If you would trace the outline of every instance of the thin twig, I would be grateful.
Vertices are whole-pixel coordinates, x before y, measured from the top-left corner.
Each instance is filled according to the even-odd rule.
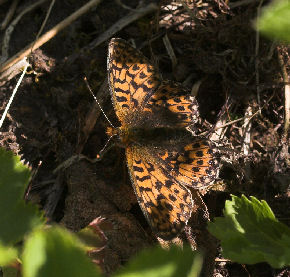
[[[91,50],[95,48],[99,45],[107,40],[111,37],[116,33],[128,25],[137,20],[145,15],[154,11],[158,10],[158,6],[153,3],[151,3],[145,7],[137,9],[133,12],[131,12],[126,16],[122,18],[118,21],[106,31],[93,41],[86,47],[84,48]]]
[[[287,135],[288,133],[290,121],[290,88],[288,75],[286,67],[284,63],[283,58],[278,48],[277,50],[278,56],[278,60],[281,67],[282,72],[283,82],[285,83],[284,94],[285,101],[284,108],[285,109],[284,114],[285,118],[284,125],[284,135]]]
[[[41,33],[42,33],[44,28],[46,24],[50,14],[53,6],[54,6],[55,2],[55,0],[52,0],[46,14],[46,16],[40,28],[40,29],[37,34],[35,39],[34,43],[31,48],[31,52],[32,54],[32,50]]]
[[[10,8],[7,14],[6,15],[6,16],[1,25],[1,30],[4,30],[10,21],[14,14],[18,3],[20,1],[18,0],[14,0],[10,7]]]
[[[2,116],[0,122],[0,128],[2,127],[3,123],[8,111],[13,100],[15,95],[22,80],[26,72],[28,65],[25,65],[23,72],[16,85],[10,98],[8,103]]]
[[[245,117],[241,118],[240,118],[226,123],[222,125],[216,127],[215,130],[229,126],[235,124],[233,123],[237,123],[237,122],[245,120]],[[250,119],[255,115],[259,112],[257,112],[252,116],[251,115]]]
[[[63,29],[68,26],[74,21],[93,7],[97,5],[102,1],[100,0],[92,0],[83,6],[78,10],[58,24],[46,33],[39,38],[36,42],[31,43],[11,58],[1,66],[0,71],[1,72],[5,71],[6,70],[12,65],[20,60],[26,56],[31,52],[29,51],[33,51],[41,46],[52,38],[57,34]]]

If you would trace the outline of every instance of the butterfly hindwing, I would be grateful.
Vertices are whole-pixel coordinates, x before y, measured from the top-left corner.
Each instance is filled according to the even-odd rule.
[[[163,164],[162,168],[167,172],[168,172],[179,182],[184,185],[197,189],[207,187],[212,184],[217,177],[219,170],[218,161],[218,157],[213,143],[208,140],[204,138],[198,139],[192,139],[192,141],[184,141],[179,143],[178,151],[169,149],[156,151],[155,155],[159,157],[162,164]]]
[[[190,191],[183,186],[173,178],[165,173],[147,150],[142,148],[133,146],[126,149],[127,160],[129,171],[135,192],[139,203],[152,229],[155,231],[156,235],[166,240],[171,239],[178,235],[182,230],[190,217],[193,204]]]
[[[173,128],[186,127],[193,124],[197,121],[199,115],[198,108],[198,104],[195,97],[191,95],[189,90],[184,88],[181,84],[167,81],[163,81],[159,87],[152,95],[148,102],[144,108],[143,112],[147,112],[152,114],[154,121],[153,127],[169,127]]]

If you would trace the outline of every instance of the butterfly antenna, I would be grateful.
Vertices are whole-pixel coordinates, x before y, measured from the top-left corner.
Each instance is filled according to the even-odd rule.
[[[101,160],[102,159],[104,150],[106,149],[106,152],[111,149],[114,145],[115,144],[113,144],[107,148],[106,148],[112,137],[113,137],[117,134],[114,134],[110,136],[107,141],[103,148],[101,149],[97,155],[97,160]]]
[[[88,82],[86,77],[84,77],[84,80],[91,94],[95,100],[101,111],[109,123],[114,129],[116,127],[114,126],[106,115],[97,99],[95,95],[94,95],[92,90]],[[110,137],[108,141],[112,138]]]

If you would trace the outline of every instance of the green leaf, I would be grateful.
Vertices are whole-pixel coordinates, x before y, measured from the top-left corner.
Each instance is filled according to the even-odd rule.
[[[11,247],[7,247],[3,245],[0,242],[0,266],[2,267],[8,265],[17,258],[17,250]]]
[[[30,177],[30,172],[28,168],[20,162],[20,157],[13,154],[13,153],[2,148],[0,148],[0,208],[0,212],[15,205],[18,201],[22,199]]]
[[[290,42],[290,1],[286,0],[280,0],[278,1],[272,1],[271,4],[263,9],[262,14],[260,18],[258,18],[257,25],[258,29],[267,36],[271,38],[287,42]]]
[[[101,276],[96,267],[86,255],[83,249],[84,248],[76,236],[70,233],[66,230],[59,227],[53,227],[46,230],[37,230],[28,238],[25,244],[23,255],[23,277],[34,277],[38,276],[45,277],[65,277],[63,276],[76,277],[82,276],[91,277],[96,277]]]
[[[30,173],[28,168],[20,162],[19,156],[14,156],[13,153],[0,148],[0,242],[7,245],[13,243],[15,243],[22,239],[24,235],[39,225],[43,224],[44,220],[42,215],[35,206],[25,203],[23,199],[24,193],[30,177]]]
[[[224,213],[224,218],[215,218],[214,222],[209,224],[208,228],[211,233],[222,241],[221,242],[224,257],[228,258],[239,263],[252,264],[260,262],[268,262],[273,268],[280,268],[290,264],[290,229],[276,219],[271,209],[265,201],[260,201],[253,197],[249,199],[243,195],[241,198],[232,195],[232,201],[226,201]]]
[[[194,277],[199,276],[202,264],[202,258],[200,254],[193,252],[189,246],[185,246],[183,250],[177,247],[171,247],[170,250],[165,250],[159,247],[154,248],[145,250],[138,254],[134,259],[130,260],[126,267],[124,268],[118,273],[113,276],[118,277],[166,277],[185,276]]]

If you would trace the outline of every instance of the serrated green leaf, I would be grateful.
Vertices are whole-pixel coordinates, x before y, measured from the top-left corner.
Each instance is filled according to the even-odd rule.
[[[1,210],[0,224],[1,228],[0,229],[0,241],[7,245],[9,244],[13,244],[21,240],[24,236],[26,234],[31,231],[35,228],[43,224],[45,220],[42,213],[38,209],[37,207],[31,204],[27,204],[23,201],[19,201],[12,209],[12,207],[3,212]]]
[[[116,277],[169,277],[182,276],[195,277],[199,276],[202,264],[202,259],[201,255],[197,253],[192,251],[189,246],[185,246],[183,250],[177,247],[171,247],[170,250],[165,250],[159,247],[144,250],[131,260],[129,262],[120,272],[114,275]]]
[[[9,264],[17,258],[17,250],[15,248],[11,247],[7,247],[3,245],[0,242],[0,266],[3,267]]]
[[[266,7],[262,10],[262,14],[260,18],[258,18],[257,25],[258,29],[267,36],[271,38],[276,39],[281,41],[290,42],[290,1],[286,0],[280,0],[278,1],[272,1],[270,5]]]
[[[12,206],[13,207],[18,201],[22,199],[30,177],[30,172],[27,166],[23,165],[20,160],[20,157],[15,155],[10,151],[6,151],[6,150],[0,147],[0,212],[4,211]]]
[[[221,242],[224,257],[240,263],[252,264],[260,262],[268,262],[273,268],[280,268],[290,264],[290,229],[276,219],[272,211],[266,202],[257,200],[255,197],[248,198],[244,196],[240,197],[232,196],[232,201],[226,201],[224,213],[224,218],[215,218],[214,222],[209,224],[208,228],[211,233],[222,241]]]
[[[23,258],[23,277],[62,277],[66,276],[73,277],[85,276],[92,277],[96,277],[101,276],[96,267],[85,254],[82,244],[79,241],[76,236],[70,233],[66,230],[59,227],[53,227],[46,230],[36,230],[27,240],[24,247]]]
[[[26,204],[23,199],[24,192],[27,186],[30,177],[30,173],[28,168],[20,162],[19,156],[14,156],[12,152],[0,148],[0,242],[6,245],[15,243],[22,239],[24,235],[37,226],[43,224],[44,220],[42,213],[40,213],[36,207],[30,204]]]

